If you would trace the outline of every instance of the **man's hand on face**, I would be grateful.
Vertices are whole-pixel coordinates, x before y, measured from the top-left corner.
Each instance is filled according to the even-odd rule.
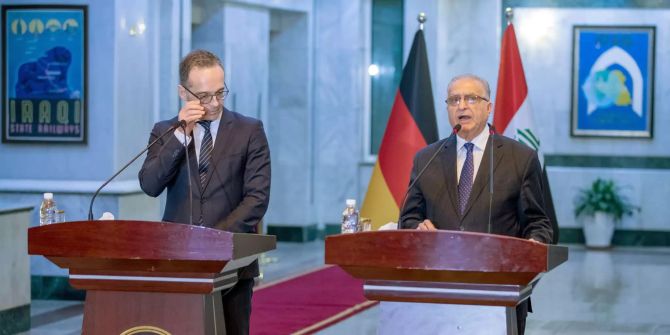
[[[424,230],[433,231],[437,230],[436,228],[430,220],[426,219],[418,225],[417,230]]]
[[[198,100],[192,100],[186,102],[179,112],[178,117],[178,121],[186,121],[186,134],[184,135],[190,136],[194,127],[196,122],[200,120],[205,114],[205,109]],[[181,131],[181,128],[177,128]]]

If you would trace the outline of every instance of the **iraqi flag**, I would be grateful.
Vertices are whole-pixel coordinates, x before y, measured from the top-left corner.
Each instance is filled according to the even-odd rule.
[[[415,154],[425,146],[438,140],[438,135],[427,55],[423,31],[419,29],[415,35],[407,62],[403,70],[399,88],[396,94],[393,106],[381,144],[378,156],[361,210],[361,217],[371,218],[373,229],[377,229],[384,224],[397,221],[401,204],[409,183],[411,170]]]
[[[494,110],[494,125],[497,131],[508,137],[515,139],[529,146],[538,151],[538,156],[543,167],[543,174],[545,209],[554,230],[554,244],[558,242],[559,233],[556,216],[545,167],[539,138],[528,99],[528,89],[513,25],[510,23],[505,30],[502,44],[496,98]]]

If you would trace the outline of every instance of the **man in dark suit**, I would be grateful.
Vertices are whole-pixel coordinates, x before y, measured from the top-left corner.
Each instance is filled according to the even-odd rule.
[[[464,75],[453,78],[448,87],[447,108],[451,125],[461,124],[458,134],[432,144],[417,153],[414,160],[410,183],[414,181],[418,173],[439,148],[443,149],[412,188],[408,190],[407,201],[401,212],[400,227],[406,229],[434,230],[438,229],[480,232],[488,232],[489,214],[491,218],[491,233],[529,239],[536,242],[549,243],[552,239],[552,228],[544,209],[540,165],[536,152],[527,146],[514,140],[498,135],[494,135],[487,123],[491,109],[489,84],[484,80],[474,75]],[[517,307],[517,324],[520,335],[524,332],[529,303],[525,301]],[[493,200],[489,203],[489,165],[493,163],[494,185]],[[491,145],[495,146],[493,162],[489,161]]]
[[[224,79],[224,69],[219,59],[209,51],[197,50],[187,55],[180,63],[180,83],[178,93],[184,104],[176,118],[156,123],[150,135],[151,142],[178,120],[186,122],[185,131],[180,128],[151,147],[139,175],[140,184],[145,193],[156,198],[167,187],[167,200],[163,221],[195,224],[236,233],[257,233],[257,225],[267,210],[270,190],[270,153],[262,123],[258,120],[235,113],[223,107],[223,101],[228,92]],[[248,334],[254,276],[258,276],[258,263],[254,263],[238,271],[238,282],[233,288],[223,294],[223,306],[227,334]],[[187,171],[186,151],[183,145],[184,141],[188,142],[191,176]],[[193,202],[189,204],[189,177],[191,181]]]

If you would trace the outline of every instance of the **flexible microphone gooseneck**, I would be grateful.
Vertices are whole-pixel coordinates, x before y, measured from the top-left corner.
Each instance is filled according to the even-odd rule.
[[[490,143],[490,151],[489,174],[489,203],[488,222],[487,231],[490,235],[492,231],[492,210],[493,194],[493,190],[494,180],[493,182],[494,174],[494,142],[496,131],[494,125],[489,125]]]
[[[183,144],[186,154],[186,161],[188,180],[189,204],[189,225],[193,224],[193,216],[192,181],[192,176],[191,172],[189,155],[188,144],[186,132],[186,122],[181,122],[181,128],[184,135],[184,139]]]
[[[145,148],[134,157],[125,165],[113,175],[102,184],[94,193],[90,202],[88,216],[89,221],[93,220],[93,213],[92,209],[94,201],[97,196],[104,187],[122,172],[131,164],[139,158],[143,154],[150,149],[151,145],[152,146],[161,139],[167,134],[171,133],[177,128],[181,126],[184,121],[176,121],[173,125],[145,147]]]
[[[441,144],[439,147],[420,171],[414,179],[410,184],[403,198],[402,206],[400,207],[400,211],[398,221],[399,226],[400,224],[400,218],[403,209],[405,205],[410,191],[428,167],[446,145],[450,138],[456,135],[460,130],[462,126],[460,124],[456,124],[452,129],[452,133],[442,146]]]

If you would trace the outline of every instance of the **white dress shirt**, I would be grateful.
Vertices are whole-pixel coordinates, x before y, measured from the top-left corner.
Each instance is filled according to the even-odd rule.
[[[198,163],[199,163],[201,144],[204,136],[205,130],[203,126],[196,123],[193,132],[195,139],[195,147],[196,155]],[[217,119],[213,120],[210,125],[210,131],[212,138],[212,147],[214,147],[217,135],[222,113],[219,113]],[[174,134],[181,143],[185,142],[184,141],[184,135],[180,130],[175,130]],[[187,138],[187,144],[190,144],[191,138],[193,137],[189,136]]]
[[[473,151],[473,161],[474,165],[473,184],[476,178],[478,170],[480,166],[489,136],[490,130],[488,125],[486,125],[483,131],[478,135],[470,142],[474,144]],[[460,136],[457,136],[457,181],[460,182],[460,178],[462,169],[467,155],[467,149],[463,146],[468,142]]]

